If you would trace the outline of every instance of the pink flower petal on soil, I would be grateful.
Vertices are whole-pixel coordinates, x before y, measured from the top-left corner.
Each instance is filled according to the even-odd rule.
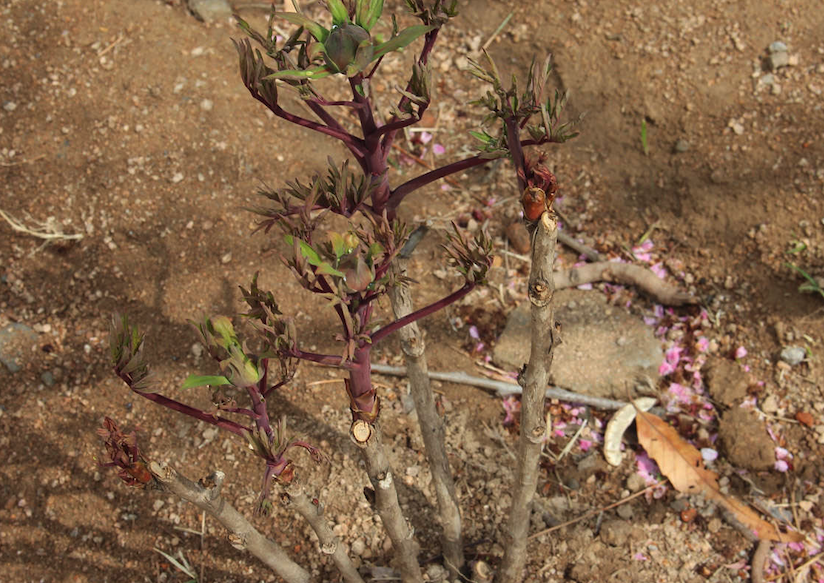
[[[738,359],[744,358],[748,353],[745,347],[741,346],[736,349],[735,354],[735,358]]]
[[[650,270],[658,277],[664,280],[667,274],[666,269],[663,264],[659,262],[650,266]]]
[[[576,287],[579,289],[584,290],[591,290],[593,289],[593,285],[590,283],[585,283],[587,284],[582,284]]]
[[[674,372],[677,368],[669,362],[663,361],[659,367],[659,376],[666,376]]]
[[[776,470],[783,473],[784,472],[788,471],[789,467],[787,462],[783,460],[779,460],[777,461],[776,461],[774,466],[775,470]]]
[[[593,443],[591,440],[583,440],[583,439],[579,441],[580,449],[584,452],[586,452],[592,447]]]
[[[432,134],[424,131],[420,133],[420,141],[422,144],[426,144],[432,140]]]
[[[697,349],[701,352],[707,352],[710,344],[709,339],[705,337],[700,337],[697,342]]]
[[[639,552],[633,555],[633,559],[637,561],[645,561],[649,560],[643,553]]]
[[[435,155],[441,155],[445,153],[445,149],[443,145],[437,143],[433,145],[432,150]]]

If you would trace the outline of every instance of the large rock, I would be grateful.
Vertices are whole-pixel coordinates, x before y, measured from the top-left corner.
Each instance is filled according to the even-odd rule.
[[[225,20],[232,16],[232,8],[227,0],[188,0],[188,6],[190,11],[200,20],[207,22],[212,22],[218,20]]]
[[[726,359],[714,358],[708,364],[705,377],[710,395],[716,402],[728,407],[738,404],[747,396],[747,391],[751,381],[749,374],[745,372],[741,365]]]
[[[31,353],[31,348],[37,342],[38,336],[36,332],[24,324],[17,323],[13,323],[0,330],[0,362],[12,373],[18,372],[24,364],[25,360]]]
[[[719,424],[719,440],[722,452],[733,465],[755,471],[769,470],[775,465],[775,445],[767,431],[766,425],[754,411],[735,407],[722,414]]]
[[[658,368],[663,359],[661,344],[654,336],[651,328],[625,310],[609,305],[602,294],[578,290],[561,290],[555,294],[556,321],[560,323],[562,344],[556,348],[550,380],[554,385],[590,395],[624,399],[628,388],[633,386],[639,376],[648,376],[654,383],[659,377]],[[530,303],[524,302],[510,314],[506,326],[493,351],[493,359],[499,366],[517,371],[529,360],[530,342]]]

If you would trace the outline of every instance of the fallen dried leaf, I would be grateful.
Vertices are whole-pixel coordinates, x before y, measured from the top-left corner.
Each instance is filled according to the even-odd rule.
[[[706,469],[703,465],[701,453],[693,446],[681,438],[677,431],[663,420],[639,409],[636,413],[636,424],[639,442],[651,458],[655,460],[661,471],[670,481],[675,489],[682,493],[702,494],[708,499],[715,501],[728,511],[757,538],[780,542],[797,542],[804,540],[804,536],[797,532],[782,533],[776,527],[762,519],[755,511],[736,499],[721,492],[716,473]]]

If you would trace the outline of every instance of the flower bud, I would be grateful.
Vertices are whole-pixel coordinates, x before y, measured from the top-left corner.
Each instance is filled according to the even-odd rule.
[[[325,58],[327,63],[337,68],[338,71],[345,71],[347,67],[354,61],[361,44],[369,44],[371,39],[369,33],[358,25],[346,23],[336,27],[331,32],[324,43],[325,49]]]

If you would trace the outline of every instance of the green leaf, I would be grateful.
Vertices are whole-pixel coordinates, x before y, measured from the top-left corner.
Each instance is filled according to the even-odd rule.
[[[367,261],[372,262],[374,258],[384,253],[384,247],[378,242],[373,242],[369,247],[367,255]]]
[[[343,237],[340,233],[330,231],[328,234],[333,251],[337,259],[339,259],[348,252],[346,244]]]
[[[180,388],[185,389],[208,385],[217,386],[230,385],[230,381],[224,376],[212,376],[206,375],[202,376],[196,375],[189,375]]]
[[[364,25],[366,21],[368,11],[370,7],[371,0],[356,0],[355,17],[355,23],[360,26],[366,29]]]
[[[344,273],[335,269],[332,265],[327,262],[324,262],[318,253],[308,244],[302,240],[298,240],[298,245],[302,255],[310,265],[317,267],[319,272],[323,274],[332,275],[339,277],[344,277]],[[286,235],[285,239],[288,244],[294,245],[294,238],[290,235]]]
[[[301,14],[295,13],[287,13],[279,12],[274,15],[283,19],[293,24],[304,27],[319,42],[324,42],[328,36],[330,31],[312,20]]]
[[[419,25],[414,25],[402,30],[399,34],[388,41],[375,47],[373,58],[374,60],[390,52],[396,51],[405,47],[421,36],[422,36],[435,28],[433,26]]]
[[[361,25],[368,31],[376,24],[382,13],[384,4],[384,0],[371,0],[368,12],[364,21]]]
[[[346,8],[340,0],[326,0],[332,17],[332,21],[335,26],[339,26],[348,22],[348,12]]]

